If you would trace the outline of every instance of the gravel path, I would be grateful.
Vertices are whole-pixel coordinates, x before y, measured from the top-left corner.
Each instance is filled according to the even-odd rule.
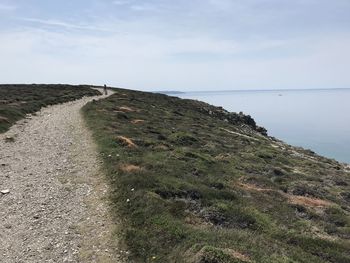
[[[49,107],[28,118],[17,123],[7,133],[0,135],[0,192],[0,262],[26,262],[120,262],[124,252],[116,249],[116,241],[112,242],[113,224],[109,215],[107,198],[108,188],[100,171],[100,162],[89,130],[86,128],[80,112],[81,107],[93,99],[104,98],[102,96],[86,98],[76,101]]]

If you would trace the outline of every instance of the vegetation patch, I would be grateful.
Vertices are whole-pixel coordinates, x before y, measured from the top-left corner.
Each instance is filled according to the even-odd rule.
[[[249,262],[275,263],[282,262],[350,262],[349,222],[350,206],[350,178],[345,165],[300,148],[295,148],[268,136],[265,129],[257,126],[252,118],[242,113],[232,113],[199,101],[185,100],[160,94],[119,89],[115,89],[115,94],[106,99],[90,103],[84,107],[84,114],[88,124],[92,129],[105,165],[105,170],[111,185],[111,198],[116,218],[120,218],[123,225],[117,238],[122,237],[130,252],[130,262],[181,262],[204,263]],[[134,120],[147,120],[141,123]]]
[[[196,259],[192,262],[207,263],[239,263],[252,262],[249,258],[249,257],[231,249],[221,249],[209,246],[204,246],[200,251],[195,258]]]

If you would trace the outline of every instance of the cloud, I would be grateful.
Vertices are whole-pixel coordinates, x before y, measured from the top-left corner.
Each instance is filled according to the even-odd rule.
[[[216,9],[221,10],[226,10],[230,9],[234,6],[237,6],[237,4],[230,0],[208,0],[208,3],[213,7]]]
[[[118,32],[110,28],[100,27],[92,25],[87,25],[71,23],[65,21],[52,19],[47,19],[29,18],[19,18],[19,20],[36,23],[49,26],[60,27],[68,29],[88,30],[94,31],[111,32],[117,33]]]
[[[17,6],[8,4],[0,3],[0,11],[12,11],[17,9]]]
[[[130,10],[131,9],[135,11],[153,11],[158,10],[157,6],[150,4],[134,4],[130,6]]]
[[[337,87],[350,85],[350,77],[346,71],[350,66],[350,37],[348,27],[348,16],[342,15],[343,9],[350,10],[344,4],[341,9],[337,4],[326,4],[327,0],[309,0],[316,5],[307,5],[301,0],[292,2],[285,0],[248,0],[244,1],[228,0],[184,0],[172,1],[154,0],[150,1],[130,0],[87,1],[83,9],[76,0],[69,6],[57,4],[58,12],[51,4],[33,5],[34,0],[28,0],[28,5],[21,6],[15,13],[17,20],[4,16],[0,17],[0,69],[2,82],[53,82],[110,84],[133,88],[154,90],[167,89],[191,90],[202,89],[217,89],[302,88]],[[21,13],[21,9],[25,9],[26,13]]]
[[[114,0],[112,3],[116,5],[126,5],[131,4],[131,1],[129,0]]]
[[[52,82],[106,84],[148,90],[175,89],[179,90],[232,89],[287,88],[311,88],[330,87],[350,84],[350,78],[345,70],[349,68],[350,54],[349,50],[350,42],[350,35],[334,35],[321,38],[312,38],[292,42],[261,40],[244,43],[240,41],[234,42],[201,37],[169,39],[161,37],[141,34],[119,35],[106,34],[93,36],[87,32],[83,34],[76,34],[72,32],[56,32],[34,29],[28,29],[0,34],[1,54],[0,71],[3,75],[2,82]],[[252,52],[265,54],[267,49],[282,49],[282,54],[293,45],[300,47],[310,46],[310,50],[305,54],[297,56],[260,57],[256,55],[247,59],[245,55]],[[193,59],[192,53],[199,54],[203,59]],[[181,59],[177,58],[180,54],[185,54]],[[213,58],[207,54],[216,54]],[[220,56],[219,60],[215,56]]]
[[[116,0],[112,2],[115,5],[125,7],[129,10],[136,11],[141,11],[139,12],[148,11],[155,11],[159,9],[160,5],[153,4],[148,2],[149,3],[139,3],[138,1],[122,0]]]

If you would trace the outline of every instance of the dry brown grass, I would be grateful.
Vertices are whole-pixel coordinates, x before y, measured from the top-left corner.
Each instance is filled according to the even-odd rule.
[[[328,201],[320,199],[303,196],[300,196],[288,195],[288,199],[290,203],[295,204],[301,205],[307,207],[314,208],[319,207],[323,208],[324,207],[328,207],[332,205],[332,203]]]
[[[238,186],[246,190],[252,191],[265,192],[277,192],[287,198],[289,203],[299,205],[310,208],[321,208],[328,207],[332,205],[332,203],[328,201],[316,198],[309,197],[303,196],[298,196],[285,193],[281,191],[268,188],[262,188],[252,184],[243,183],[239,183]]]
[[[206,228],[212,226],[212,223],[206,221],[199,217],[195,215],[191,214],[192,215],[188,215],[185,219],[185,223],[192,226],[192,227],[201,228]]]
[[[169,150],[169,147],[165,145],[161,144],[162,145],[158,145],[154,147],[154,149],[163,150]]]
[[[124,113],[129,112],[137,112],[140,110],[134,109],[130,108],[132,107],[123,106],[122,107],[118,107],[118,110],[122,112],[126,112]]]
[[[262,192],[268,192],[275,191],[275,190],[268,188],[262,188],[258,186],[252,184],[244,183],[238,183],[237,185],[242,188],[246,190],[250,190]]]
[[[138,119],[134,119],[136,120],[132,120],[131,123],[134,124],[140,124],[146,122],[144,120]]]
[[[130,148],[137,148],[137,146],[131,139],[124,136],[119,136],[116,138],[126,146]]]
[[[225,251],[233,257],[240,260],[244,262],[252,262],[250,258],[248,256],[241,253],[232,249],[226,249]]]
[[[227,161],[233,158],[232,157],[229,153],[222,153],[220,154],[216,156],[215,155],[215,160],[222,161]]]
[[[122,172],[130,173],[135,172],[139,172],[143,170],[143,168],[135,165],[129,164],[125,164],[120,166],[120,170],[124,171]]]

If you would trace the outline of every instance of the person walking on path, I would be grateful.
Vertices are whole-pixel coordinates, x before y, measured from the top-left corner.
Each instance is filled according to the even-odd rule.
[[[104,89],[104,94],[107,95],[108,95],[107,88],[106,84],[105,83],[104,87],[103,91]]]

